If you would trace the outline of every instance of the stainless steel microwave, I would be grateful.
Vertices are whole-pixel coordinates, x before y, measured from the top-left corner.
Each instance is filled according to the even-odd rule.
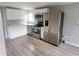
[[[35,14],[35,18],[42,18],[43,16],[43,14]]]

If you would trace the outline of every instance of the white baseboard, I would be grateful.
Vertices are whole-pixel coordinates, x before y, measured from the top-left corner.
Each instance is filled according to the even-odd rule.
[[[65,41],[65,43],[78,47],[79,47],[79,45],[69,42]]]

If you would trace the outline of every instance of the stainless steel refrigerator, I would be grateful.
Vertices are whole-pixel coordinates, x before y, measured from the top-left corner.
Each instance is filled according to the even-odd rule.
[[[50,9],[50,11],[43,14],[44,26],[44,39],[43,40],[47,42],[55,45],[58,46],[61,41],[62,41],[63,31],[63,26],[64,16],[64,12],[58,11],[51,11]]]

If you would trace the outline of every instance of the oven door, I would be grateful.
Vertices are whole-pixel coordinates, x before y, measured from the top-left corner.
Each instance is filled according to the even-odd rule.
[[[40,34],[40,29],[39,28],[33,27],[32,30],[33,33]]]
[[[40,39],[40,29],[41,31],[40,27],[32,27],[32,35],[36,37],[39,37]]]

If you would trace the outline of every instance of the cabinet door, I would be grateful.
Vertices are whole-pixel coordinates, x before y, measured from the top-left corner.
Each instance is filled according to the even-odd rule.
[[[49,12],[45,12],[43,15],[43,20],[46,21],[44,20],[49,20]]]
[[[6,16],[8,20],[13,20],[14,18],[14,20],[18,19],[22,19],[26,18],[26,12],[22,10],[12,9],[6,9]]]
[[[44,27],[41,27],[41,38],[44,39]]]

